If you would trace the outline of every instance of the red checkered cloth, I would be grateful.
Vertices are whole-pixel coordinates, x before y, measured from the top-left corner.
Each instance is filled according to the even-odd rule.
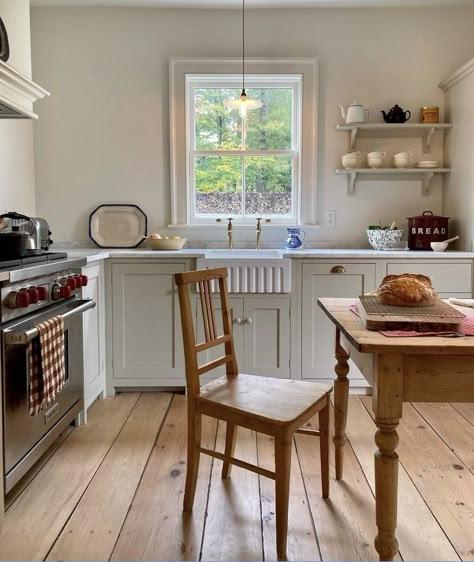
[[[37,325],[39,336],[29,342],[28,346],[29,366],[29,414],[33,416],[38,414],[45,407],[52,402],[64,386],[65,377],[64,319],[58,316]]]
[[[389,337],[408,337],[431,336],[459,337],[466,336],[474,336],[474,317],[469,315],[468,311],[465,317],[462,321],[459,332],[454,332],[450,331],[446,332],[421,332],[413,331],[391,330],[379,331],[382,335]],[[356,302],[350,306],[350,309],[355,315],[360,316]]]

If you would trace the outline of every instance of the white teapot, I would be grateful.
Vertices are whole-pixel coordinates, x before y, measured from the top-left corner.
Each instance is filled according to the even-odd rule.
[[[345,112],[344,106],[340,105],[342,116],[346,123],[361,123],[365,122],[365,112],[367,112],[367,118],[369,115],[369,110],[365,108],[360,104],[354,101],[347,109]]]

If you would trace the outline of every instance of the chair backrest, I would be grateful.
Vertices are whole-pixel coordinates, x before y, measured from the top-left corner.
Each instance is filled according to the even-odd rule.
[[[228,304],[226,281],[227,277],[227,267],[192,271],[175,274],[175,282],[178,288],[178,293],[180,308],[186,371],[186,383],[188,394],[194,395],[199,393],[201,375],[225,364],[227,375],[238,375],[238,368],[235,353],[232,330],[232,320]],[[196,343],[196,335],[198,331],[197,320],[193,320],[193,309],[191,299],[191,289],[197,284],[199,291],[203,330],[205,341]],[[222,334],[218,334],[214,304],[211,294],[211,283],[214,279],[218,281],[222,320]],[[206,363],[200,366],[198,360],[198,354],[220,345],[224,345],[224,355]]]

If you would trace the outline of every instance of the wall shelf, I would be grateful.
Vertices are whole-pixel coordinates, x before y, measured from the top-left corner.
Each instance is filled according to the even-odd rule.
[[[355,183],[359,175],[365,175],[374,179],[401,178],[413,180],[422,179],[422,195],[427,195],[429,192],[429,185],[431,180],[435,174],[451,172],[449,168],[428,168],[424,169],[418,168],[357,168],[349,169],[339,168],[335,170],[335,174],[347,175],[348,195],[355,194]]]
[[[423,153],[430,152],[432,137],[436,131],[442,131],[451,128],[453,124],[447,123],[426,124],[422,123],[354,123],[352,124],[339,124],[335,127],[337,131],[344,131],[348,133],[350,149],[354,149],[356,144],[357,137],[371,138],[384,137],[402,137],[419,137],[423,139]]]

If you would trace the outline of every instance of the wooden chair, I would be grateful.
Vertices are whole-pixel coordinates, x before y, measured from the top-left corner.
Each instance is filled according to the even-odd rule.
[[[184,502],[184,511],[191,511],[195,494],[200,454],[205,454],[223,460],[222,477],[228,478],[232,464],[275,480],[276,512],[276,533],[277,553],[279,560],[286,559],[289,489],[293,433],[319,435],[321,440],[320,447],[323,498],[329,498],[329,396],[332,388],[325,385],[294,380],[287,380],[239,373],[235,354],[226,284],[227,268],[216,268],[175,274],[175,281],[178,288],[185,358],[188,420],[187,469]],[[234,451],[236,436],[236,425],[275,437],[275,472],[267,470],[235,458]],[[201,415],[205,415],[226,421],[226,439],[224,454],[201,447]],[[197,284],[199,288],[205,342],[196,343],[195,323],[193,319],[190,291]],[[211,281],[218,281],[222,318],[223,334],[218,335],[211,290]],[[224,355],[199,367],[197,354],[219,345],[224,345]],[[199,376],[225,364],[227,374],[201,387]],[[319,431],[298,428],[319,412]]]

